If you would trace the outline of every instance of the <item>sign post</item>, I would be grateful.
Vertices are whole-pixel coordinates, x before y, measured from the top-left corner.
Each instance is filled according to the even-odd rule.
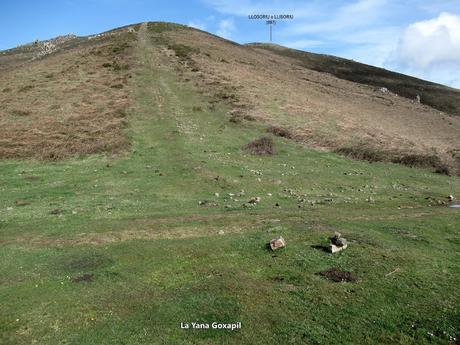
[[[276,25],[277,20],[293,20],[295,16],[288,14],[279,15],[259,14],[260,15],[254,14],[256,15],[248,15],[248,19],[251,20],[265,20],[266,25],[270,26],[269,27],[269,34],[270,44],[273,40],[273,25]]]

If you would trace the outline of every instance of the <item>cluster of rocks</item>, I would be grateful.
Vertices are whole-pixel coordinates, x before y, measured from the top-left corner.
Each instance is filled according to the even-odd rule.
[[[431,197],[430,196],[425,198],[425,200],[427,200],[429,204],[429,206],[434,206],[432,205],[439,206],[445,206],[455,201],[456,200],[454,196],[453,195],[449,195],[444,199],[439,199]]]
[[[228,193],[228,199],[225,195],[223,198],[224,202],[225,201],[239,202],[241,200],[237,198],[245,197],[246,193],[243,189],[237,193]],[[254,206],[260,203],[261,201],[261,197],[257,196],[253,196],[255,197],[251,197],[248,201],[241,205],[244,207],[247,207]],[[202,206],[218,206],[219,204],[215,202],[212,202],[208,200],[201,200],[197,203]],[[215,194],[214,192],[214,197],[219,198],[220,198],[220,193],[216,192]],[[233,206],[228,204],[224,206],[226,207],[224,208],[232,208]],[[268,193],[268,196],[271,196],[271,193]]]
[[[44,56],[50,54],[56,50],[56,45],[51,42],[47,41],[44,41],[40,46],[40,50],[35,57],[35,58],[39,58]]]
[[[387,94],[393,96],[397,96],[399,95],[395,93],[390,91],[387,87],[381,87],[377,90],[380,91],[382,93]]]
[[[350,172],[345,172],[342,174],[349,176],[354,176],[352,175],[357,176],[364,175],[364,172],[360,171],[354,171]]]
[[[287,194],[287,198],[296,198],[298,203],[298,208],[302,208],[306,205],[310,205],[311,206],[329,203],[333,203],[334,201],[334,197],[336,197],[336,195],[332,193],[328,193],[327,195],[318,196],[316,196],[321,198],[320,200],[316,199],[309,199],[306,194],[302,194],[294,190],[290,189],[283,189],[283,192]]]
[[[253,173],[254,175],[261,176],[263,175],[263,172],[260,170],[249,169],[249,172]]]
[[[393,95],[394,96],[398,96],[398,95],[390,91],[388,88],[385,87],[381,87],[380,86],[379,91],[385,94]],[[421,97],[418,93],[412,101],[414,103],[420,104],[421,102]]]
[[[201,207],[202,206],[217,207],[219,203],[211,202],[208,200],[202,200],[198,201],[198,203]]]
[[[104,36],[103,32],[102,34],[99,34],[88,36],[87,39],[90,40],[97,38],[102,37]]]
[[[39,52],[35,55],[33,59],[41,58],[42,57],[52,53],[58,49],[58,46],[68,41],[77,37],[77,36],[73,34],[69,34],[67,35],[63,35],[49,40],[43,41],[36,40],[33,44],[35,44],[33,45],[39,48]]]

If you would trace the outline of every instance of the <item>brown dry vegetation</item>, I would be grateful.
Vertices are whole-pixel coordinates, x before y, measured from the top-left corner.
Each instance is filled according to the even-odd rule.
[[[12,158],[17,159],[30,158],[55,160],[68,157],[100,152],[116,153],[127,147],[128,143],[123,131],[126,121],[126,110],[129,105],[128,86],[130,63],[130,46],[131,34],[124,29],[115,33],[107,34],[91,39],[78,38],[74,44],[68,43],[64,48],[42,58],[32,60],[33,52],[24,53],[25,48],[21,47],[2,55],[0,73],[0,133],[0,158]]]
[[[231,107],[230,122],[241,123],[246,119],[257,119],[277,128],[289,128],[290,136],[311,147],[330,150],[355,158],[394,162],[415,166],[432,167],[439,172],[460,173],[460,164],[452,152],[457,152],[460,147],[460,117],[443,113],[426,105],[420,104],[394,94],[381,92],[375,87],[338,78],[330,74],[312,70],[299,65],[298,60],[256,47],[241,46],[197,30],[178,27],[162,33],[163,38],[183,47],[192,46],[181,71],[185,80],[191,80],[206,94],[210,96],[217,102],[225,102]],[[362,143],[367,145],[362,151]]]
[[[401,163],[411,166],[430,167],[439,172],[460,173],[460,117],[447,114],[392,93],[382,93],[376,87],[338,78],[324,71],[327,66],[326,59],[322,71],[314,70],[299,62],[302,56],[285,54],[259,46],[242,46],[215,36],[179,25],[163,23],[149,23],[149,29],[156,34],[152,39],[163,54],[161,63],[171,65],[182,79],[196,87],[211,100],[209,109],[213,109],[214,103],[226,103],[229,107],[229,120],[234,126],[257,120],[269,125],[268,133],[295,140],[314,148],[334,151],[352,158]],[[125,28],[112,31],[94,39],[78,38],[65,43],[64,48],[45,58],[30,62],[31,47],[4,52],[0,56],[0,127],[4,133],[0,138],[0,158],[23,158],[28,157],[52,159],[103,151],[116,152],[127,146],[128,142],[123,135],[126,109],[129,104],[127,82],[129,74],[131,33]]]
[[[249,143],[243,147],[243,150],[249,153],[257,155],[272,155],[276,153],[273,140],[270,138],[266,137],[262,137],[262,138],[257,139]]]

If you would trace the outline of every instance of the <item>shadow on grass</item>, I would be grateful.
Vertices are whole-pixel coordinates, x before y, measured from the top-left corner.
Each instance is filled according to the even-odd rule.
[[[329,250],[328,246],[322,245],[311,245],[310,247],[314,249],[319,250],[324,252],[329,253]]]

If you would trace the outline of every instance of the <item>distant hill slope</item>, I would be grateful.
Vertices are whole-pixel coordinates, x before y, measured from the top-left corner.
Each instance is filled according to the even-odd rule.
[[[404,97],[411,99],[415,99],[418,94],[421,98],[421,102],[434,108],[448,113],[454,115],[460,116],[460,90],[387,70],[351,60],[328,55],[312,53],[288,48],[273,44],[253,43],[246,45],[251,47],[268,50],[276,54],[292,58],[296,60],[299,65],[319,72],[329,73],[339,78],[359,83],[380,87],[385,87],[390,91]]]
[[[158,64],[174,71],[175,77],[206,96],[212,104],[224,105],[228,110],[228,119],[222,126],[235,126],[243,135],[246,127],[255,123],[273,134],[289,138],[310,147],[337,152],[350,157],[372,161],[388,161],[412,166],[429,167],[441,172],[460,173],[460,140],[459,91],[446,87],[339,58],[301,52],[271,45],[240,45],[211,34],[182,25],[167,23],[148,23],[150,40],[161,57]],[[132,102],[132,73],[139,60],[133,49],[138,42],[139,25],[135,24],[88,37],[64,36],[0,52],[0,127],[6,130],[0,140],[0,158],[21,158],[57,159],[100,152],[110,153],[124,151],[130,144],[123,127],[129,126],[129,107]],[[412,101],[418,93],[422,97],[422,105]],[[381,92],[380,87],[387,87],[392,92]],[[197,116],[191,111],[190,117]]]

